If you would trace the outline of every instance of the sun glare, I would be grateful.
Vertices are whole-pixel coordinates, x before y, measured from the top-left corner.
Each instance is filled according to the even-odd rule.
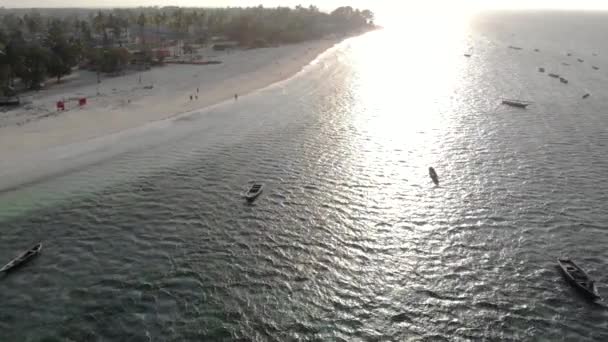
[[[399,10],[393,9],[389,12],[379,11],[384,29],[361,37],[351,44],[352,69],[355,76],[352,85],[359,108],[354,110],[354,125],[366,133],[367,139],[359,143],[369,164],[393,165],[394,169],[385,171],[401,179],[419,179],[412,172],[425,172],[429,165],[435,165],[436,160],[428,160],[439,154],[430,152],[436,147],[437,135],[445,131],[442,126],[448,124],[442,111],[461,81],[466,61],[462,54],[469,50],[469,21],[472,15],[471,8],[455,8],[440,12],[427,5],[414,7],[401,6]],[[407,169],[394,160],[407,160]]]

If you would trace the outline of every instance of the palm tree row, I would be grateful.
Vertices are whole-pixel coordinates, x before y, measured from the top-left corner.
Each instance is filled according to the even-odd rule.
[[[119,50],[127,44],[142,50],[161,45],[163,41],[176,40],[205,43],[213,36],[220,36],[246,46],[262,46],[266,44],[290,43],[319,38],[329,34],[346,34],[373,27],[374,16],[371,11],[354,9],[350,7],[341,7],[330,13],[326,13],[313,6],[290,8],[285,7],[267,8],[261,6],[246,8],[180,8],[176,7],[100,10],[81,11],[77,14],[67,15],[47,10],[30,11],[22,15],[6,10],[0,13],[0,94],[18,78],[28,87],[35,88],[48,76],[57,77],[58,81],[85,57],[107,66],[107,70],[123,65],[128,58],[128,51]],[[129,32],[135,32],[139,39],[139,46],[134,46]]]

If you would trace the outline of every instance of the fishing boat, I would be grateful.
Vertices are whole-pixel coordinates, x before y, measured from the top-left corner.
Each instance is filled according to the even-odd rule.
[[[429,175],[431,178],[434,184],[437,185],[439,184],[438,176],[436,172],[433,167],[429,167]]]
[[[588,276],[586,272],[579,267],[575,262],[568,258],[558,258],[557,261],[564,275],[569,282],[578,289],[585,295],[592,299],[601,299],[601,298],[593,280]]]
[[[0,106],[15,106],[20,104],[20,98],[16,96],[1,96],[0,99]]]
[[[518,100],[503,99],[502,102],[502,104],[514,107],[520,108],[524,108],[524,109],[531,104],[531,102]]]
[[[471,57],[471,54],[465,53],[464,56],[467,57]]]
[[[584,60],[580,58],[576,59],[579,60],[577,61],[581,63],[585,61]]]
[[[560,77],[560,82],[566,84],[568,84],[568,80],[562,77]]]
[[[42,248],[42,243],[38,243],[29,249],[25,251],[16,257],[0,269],[0,272],[7,272],[16,268],[26,263],[32,259],[39,254]]]
[[[559,78],[560,76],[559,74],[549,73],[548,76],[551,77],[555,78]]]
[[[595,70],[599,70],[599,67],[595,66],[593,66],[591,67]]]
[[[250,188],[244,195],[244,196],[248,202],[252,202],[260,195],[263,190],[264,185],[260,183],[254,183]]]
[[[589,97],[590,95],[591,94],[587,93],[583,95],[582,98],[585,99]]]

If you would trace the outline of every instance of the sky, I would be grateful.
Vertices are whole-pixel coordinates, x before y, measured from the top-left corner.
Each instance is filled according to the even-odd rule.
[[[395,6],[403,8],[415,8],[430,3],[452,4],[456,3],[463,4],[468,7],[482,8],[520,8],[524,9],[537,8],[576,9],[601,9],[608,10],[608,0],[429,0],[295,0],[0,0],[0,7],[91,7],[118,7],[157,6],[171,6],[214,7],[237,6],[255,6],[261,4],[268,7],[272,7],[280,5],[285,6],[306,5],[313,4],[325,10],[331,10],[342,5],[348,5],[361,8],[389,8]]]

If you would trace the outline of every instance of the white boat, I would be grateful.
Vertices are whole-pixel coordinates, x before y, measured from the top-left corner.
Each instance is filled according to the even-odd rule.
[[[262,183],[254,183],[250,188],[244,195],[244,196],[248,202],[252,202],[262,193],[264,186]]]

